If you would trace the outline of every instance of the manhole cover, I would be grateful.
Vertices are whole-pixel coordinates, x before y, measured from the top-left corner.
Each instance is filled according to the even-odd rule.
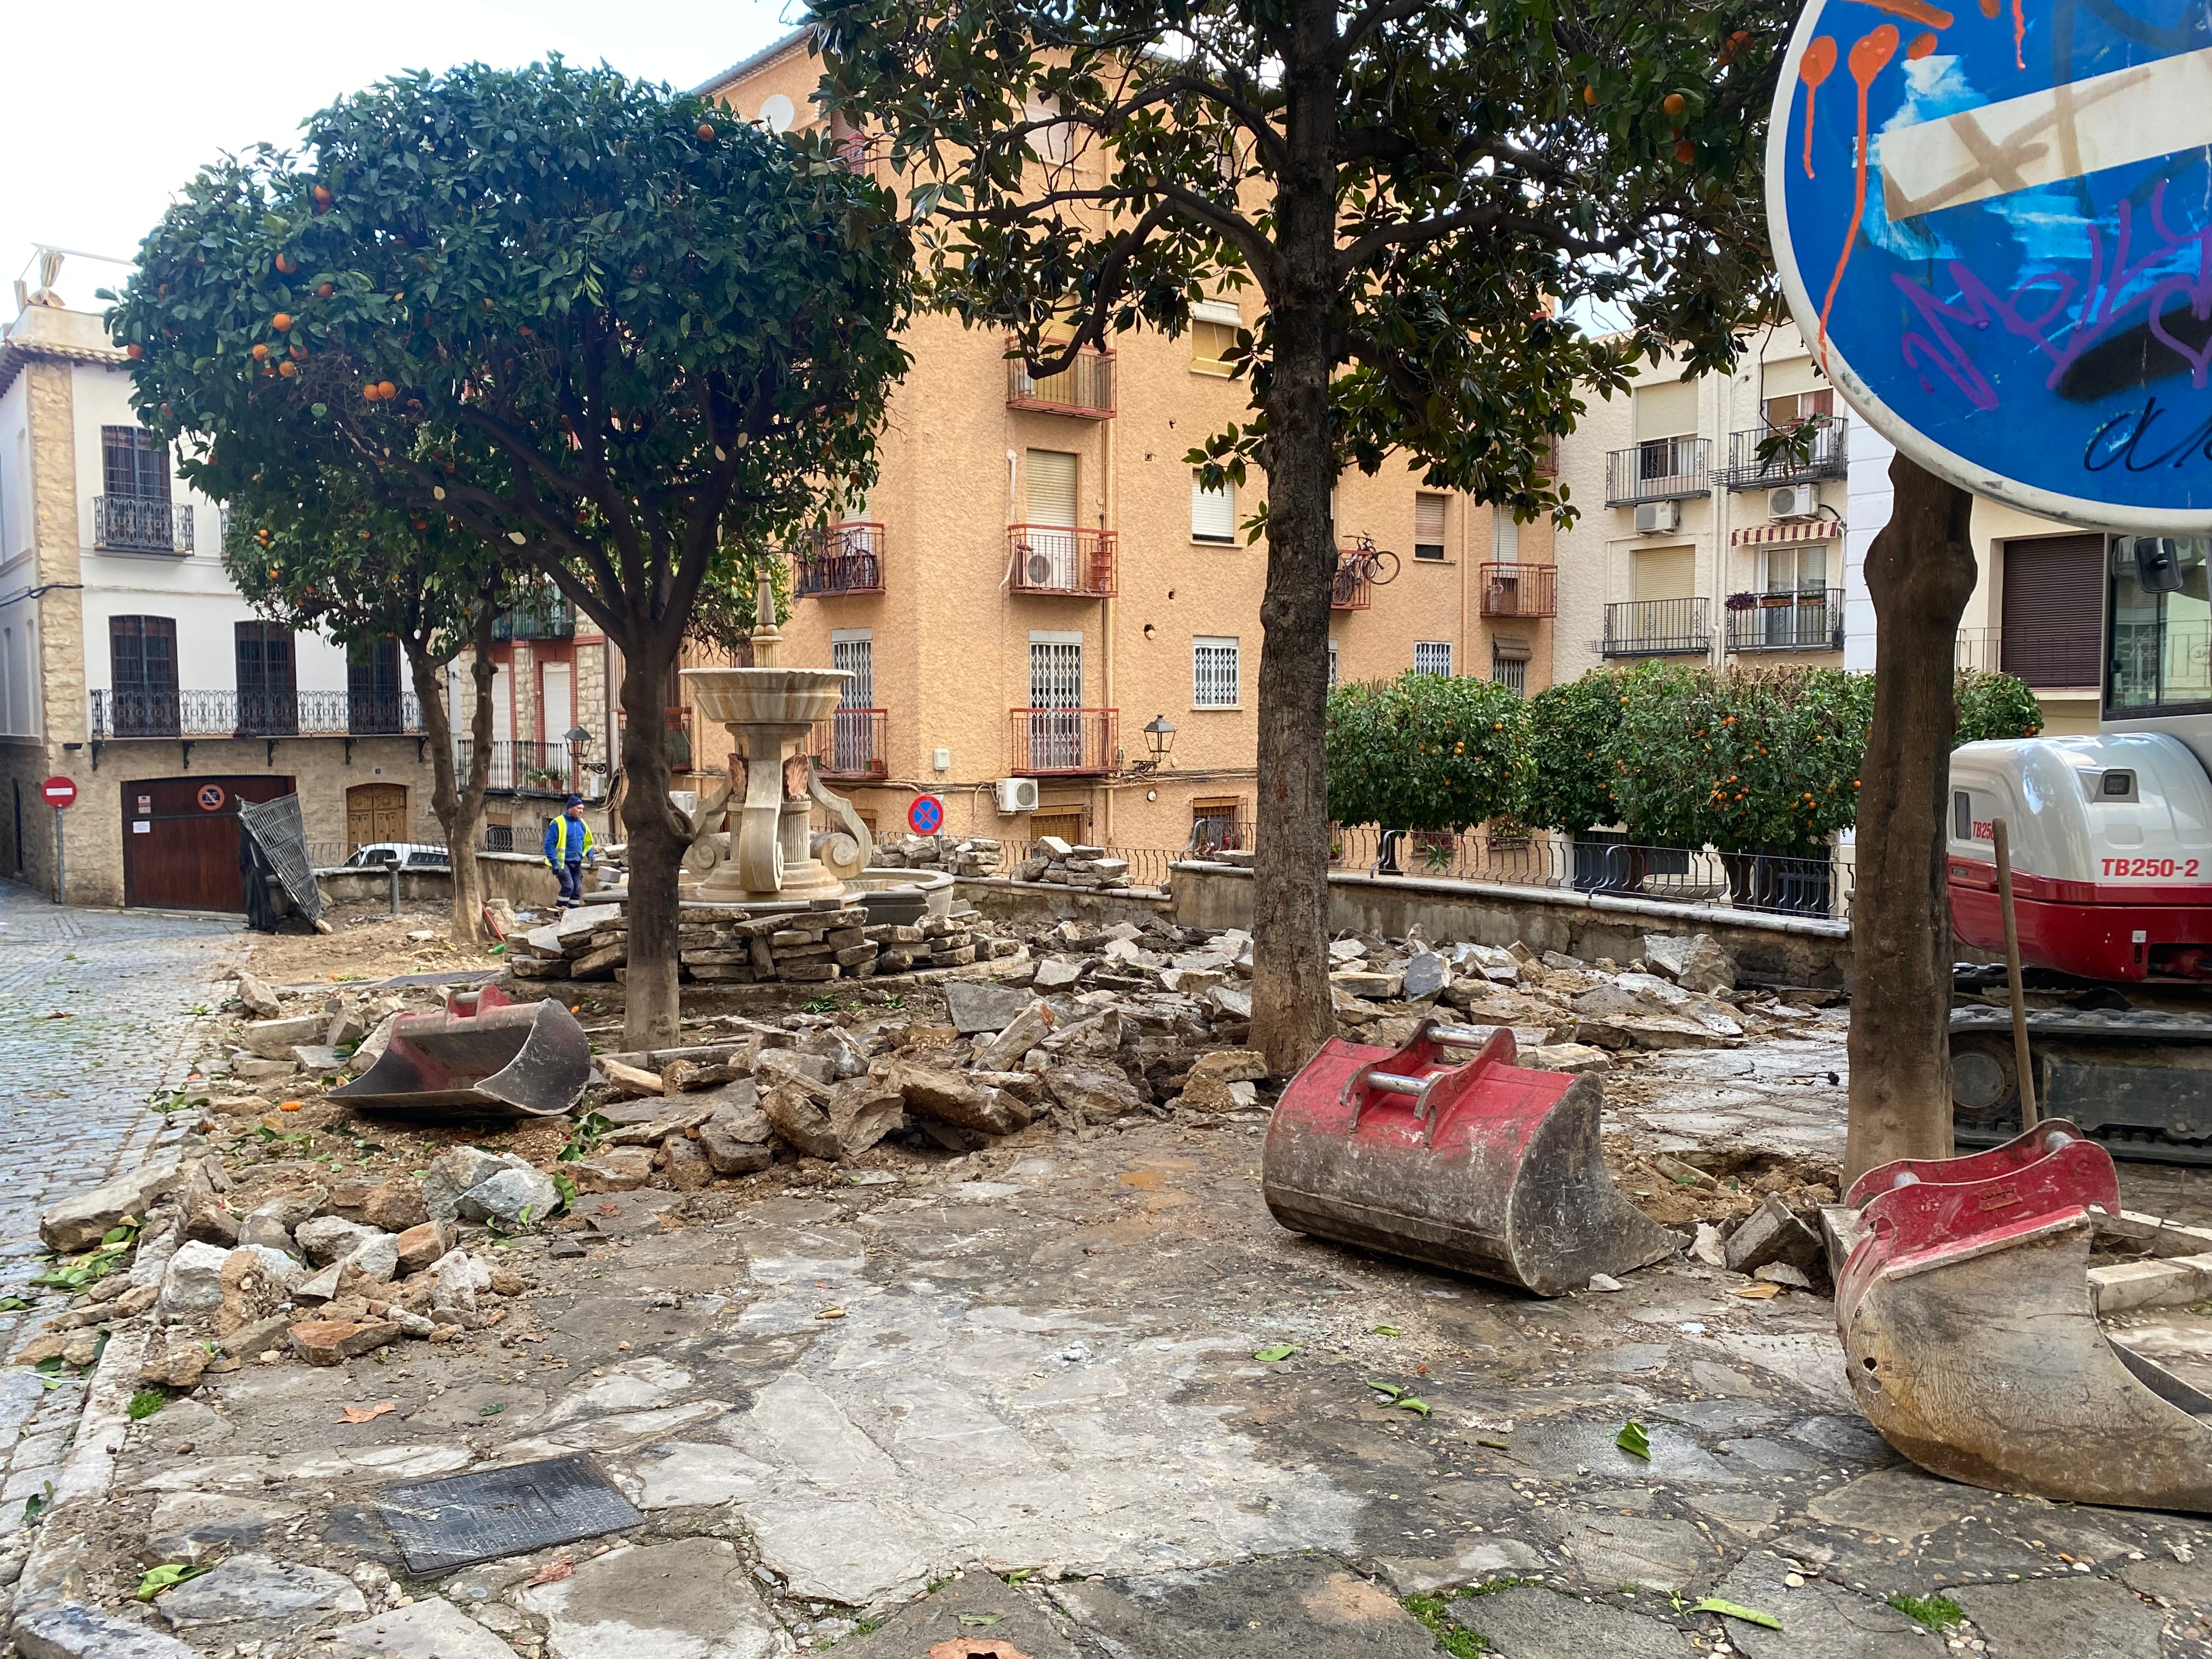
[[[414,1575],[427,1576],[641,1524],[644,1519],[586,1456],[571,1455],[386,1489],[379,1505]]]

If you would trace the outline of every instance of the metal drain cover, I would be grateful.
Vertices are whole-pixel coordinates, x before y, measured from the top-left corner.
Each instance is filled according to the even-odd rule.
[[[404,1552],[410,1574],[424,1577],[641,1524],[644,1519],[586,1455],[571,1455],[387,1488],[378,1503],[380,1511]]]

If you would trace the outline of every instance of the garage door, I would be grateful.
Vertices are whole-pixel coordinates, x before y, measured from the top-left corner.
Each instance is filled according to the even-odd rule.
[[[245,910],[237,812],[240,800],[260,804],[295,792],[290,777],[264,775],[203,775],[125,781],[122,792],[125,888],[127,906],[237,912]]]

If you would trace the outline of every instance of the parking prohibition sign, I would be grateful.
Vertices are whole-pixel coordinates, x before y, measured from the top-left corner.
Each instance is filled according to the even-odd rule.
[[[910,804],[907,815],[909,829],[916,835],[925,836],[935,834],[943,826],[944,811],[941,801],[933,795],[920,795]]]

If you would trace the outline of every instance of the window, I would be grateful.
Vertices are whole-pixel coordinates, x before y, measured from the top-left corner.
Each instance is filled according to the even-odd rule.
[[[1762,370],[1762,411],[1767,426],[1780,428],[1814,416],[1832,415],[1833,390],[1820,382],[1814,361],[1808,357],[1766,364]]]
[[[1632,554],[1632,594],[1635,600],[1645,603],[1690,599],[1695,593],[1695,549],[1687,545],[1675,547],[1638,550]]]
[[[108,496],[168,503],[171,495],[167,453],[155,435],[136,426],[106,426],[102,428],[103,459],[105,492]]]
[[[1024,723],[1029,770],[1062,771],[1079,769],[1085,762],[1085,724],[1081,710],[1083,692],[1083,647],[1079,635],[1031,632],[1030,639],[1030,708]]]
[[[354,734],[398,733],[403,729],[399,647],[396,638],[386,637],[357,643],[349,648],[348,672],[348,731]]]
[[[1078,457],[1073,453],[1031,449],[1025,455],[1027,529],[1019,580],[1030,587],[1073,592],[1083,586],[1084,573],[1076,531],[1079,495]]]
[[[1527,696],[1526,679],[1528,652],[1525,642],[1510,642],[1502,639],[1493,641],[1491,679],[1522,697]]]
[[[251,621],[234,623],[238,731],[249,735],[291,735],[298,731],[295,642],[290,630],[276,623]]]
[[[1242,325],[1240,311],[1233,301],[1202,301],[1193,307],[1190,330],[1193,372],[1224,376],[1234,374],[1234,365],[1228,360]]]
[[[117,616],[110,618],[112,690],[114,733],[118,736],[175,736],[179,730],[179,702],[177,674],[175,622],[171,618],[144,616]]]
[[[1339,656],[1337,641],[1333,638],[1328,641],[1328,683],[1332,688],[1339,683]]]
[[[2105,538],[2095,533],[2006,541],[2002,545],[1999,667],[2037,687],[2087,687],[2099,684],[2100,590],[2106,558]]]
[[[1428,492],[1417,492],[1415,497],[1415,522],[1413,556],[1417,561],[1442,561],[1445,556],[1446,495]]]
[[[2120,536],[2112,539],[2110,558],[2112,595],[2111,679],[2105,701],[2114,714],[2212,705],[2212,602],[2207,599],[2206,570],[2212,562],[2212,544],[2203,539]]]
[[[1192,490],[1192,540],[1233,545],[1235,538],[1236,520],[1234,486],[1226,483],[1218,489],[1206,489],[1199,481],[1199,474],[1194,470]]]
[[[1413,672],[1449,677],[1453,672],[1453,647],[1449,641],[1419,641],[1413,646]]]
[[[1200,852],[1243,848],[1245,845],[1243,802],[1238,798],[1199,799],[1192,801],[1193,825],[1188,850]]]
[[[1638,477],[1647,479],[1665,479],[1688,474],[1695,471],[1698,422],[1698,383],[1692,380],[1639,387],[1634,393],[1634,424],[1638,449]]]
[[[1199,636],[1193,641],[1193,707],[1198,708],[1233,708],[1239,706],[1239,641],[1235,638]]]
[[[1510,509],[1501,506],[1493,507],[1492,516],[1492,556],[1494,562],[1516,563],[1519,559],[1518,535],[1520,526]]]

